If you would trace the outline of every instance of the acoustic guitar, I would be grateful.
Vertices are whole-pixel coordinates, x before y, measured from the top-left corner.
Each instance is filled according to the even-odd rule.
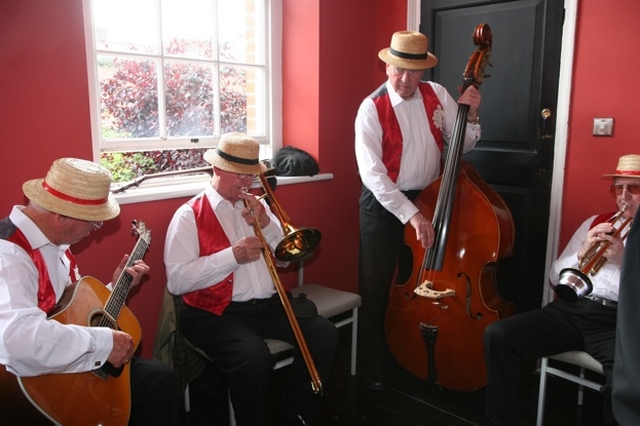
[[[15,425],[46,425],[57,424],[66,426],[115,425],[127,425],[131,408],[130,381],[130,363],[117,369],[107,362],[101,368],[83,373],[49,374],[31,377],[18,377],[7,371],[4,365],[0,365],[0,411],[3,423]],[[111,292],[98,280],[90,276],[84,277],[66,288],[60,300],[48,318],[64,323],[121,330],[130,334],[136,349],[141,341],[141,327],[134,315],[125,304],[132,280],[131,275],[123,271]],[[139,237],[125,267],[133,266],[134,262],[143,258],[150,242],[150,231],[146,229],[144,223],[133,221],[132,234]]]

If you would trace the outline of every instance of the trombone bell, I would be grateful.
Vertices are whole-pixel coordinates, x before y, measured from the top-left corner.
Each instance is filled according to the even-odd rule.
[[[315,228],[296,228],[291,224],[291,220],[280,204],[266,178],[264,174],[260,173],[258,177],[265,193],[264,194],[271,203],[271,208],[273,212],[277,217],[280,223],[285,236],[277,245],[274,254],[277,260],[288,262],[301,260],[311,255],[321,240],[321,234],[319,230]]]
[[[319,230],[314,228],[302,228],[300,229],[292,229],[280,242],[277,246],[275,252],[275,257],[282,261],[297,261],[302,260],[312,254],[319,243],[321,239],[321,234]]]

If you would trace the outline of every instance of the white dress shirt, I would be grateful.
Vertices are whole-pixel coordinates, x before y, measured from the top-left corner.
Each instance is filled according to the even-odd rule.
[[[387,176],[387,169],[382,160],[382,138],[383,132],[373,100],[368,97],[361,103],[355,121],[355,152],[359,173],[363,183],[383,206],[405,224],[419,209],[400,191],[424,189],[440,175],[440,164],[442,155],[431,132],[420,90],[417,90],[411,100],[405,100],[396,93],[388,80],[386,87],[402,133],[403,143],[400,171],[395,183]],[[433,82],[428,82],[439,99],[443,109],[435,112],[436,116],[435,124],[441,128],[446,144],[450,139],[457,115],[458,105],[443,86]],[[467,124],[463,148],[464,152],[470,151],[481,137],[480,125]]]
[[[33,376],[50,373],[86,372],[102,366],[108,357],[113,347],[112,329],[101,327],[89,327],[71,324],[65,325],[55,320],[48,320],[46,315],[37,305],[37,297],[39,285],[39,274],[30,256],[19,246],[0,238],[0,363],[5,365],[9,371],[19,376]],[[57,300],[61,297],[66,286],[70,284],[70,263],[65,253],[69,246],[55,246],[22,211],[23,206],[14,206],[9,218],[24,234],[34,250],[39,250],[44,258]]]
[[[555,286],[558,282],[560,273],[564,268],[571,268],[578,269],[578,252],[586,238],[596,214],[583,222],[573,235],[565,248],[557,260],[553,264],[550,273],[550,282]],[[617,266],[607,261],[595,276],[589,276],[593,286],[593,290],[591,295],[614,301],[618,301],[618,295],[621,269]],[[616,228],[621,225],[621,221],[619,220],[613,224]],[[626,245],[626,239],[623,243]]]
[[[188,204],[182,204],[175,213],[168,228],[165,243],[164,258],[168,281],[168,291],[176,296],[197,290],[206,288],[221,281],[233,271],[234,277],[232,301],[244,301],[271,297],[275,292],[275,287],[263,256],[257,261],[241,265],[237,263],[230,247],[206,256],[200,256],[197,229],[193,210]],[[245,203],[241,200],[234,204],[222,198],[209,183],[204,191],[227,237],[232,245],[243,237],[255,236],[254,228],[246,222],[241,215]],[[282,239],[283,235],[278,218],[270,212],[263,199],[262,201],[271,219],[268,226],[262,229],[262,234],[270,246],[274,247]]]

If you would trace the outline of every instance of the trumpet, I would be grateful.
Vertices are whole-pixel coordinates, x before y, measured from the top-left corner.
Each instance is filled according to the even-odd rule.
[[[298,260],[311,254],[320,240],[320,232],[314,228],[308,228],[298,229],[291,226],[289,218],[279,204],[263,174],[258,174],[265,193],[261,198],[265,196],[270,197],[272,210],[281,223],[285,236],[279,243],[275,251],[275,256],[280,260]],[[253,225],[255,233],[262,243],[262,253],[284,309],[291,326],[299,348],[311,377],[312,391],[317,394],[323,394],[322,383],[318,372],[298,323],[285,289],[278,275],[271,249],[262,232],[258,219],[245,199],[245,207],[249,208],[253,218]],[[248,192],[245,187],[242,192]]]
[[[611,241],[601,241],[592,245],[584,256],[578,263],[578,269],[572,268],[565,268],[560,273],[558,284],[554,287],[554,291],[562,299],[569,302],[574,302],[579,298],[591,293],[593,289],[593,285],[589,277],[596,275],[608,260],[604,255],[611,244]],[[630,230],[632,218],[630,217],[625,219],[618,228],[614,228],[613,237],[618,237],[624,242]],[[628,204],[624,204],[620,210],[606,222],[612,224],[620,220],[628,207]]]

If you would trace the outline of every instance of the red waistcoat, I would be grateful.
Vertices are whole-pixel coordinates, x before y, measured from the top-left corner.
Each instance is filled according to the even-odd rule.
[[[599,224],[606,222],[613,217],[616,213],[617,212],[611,212],[609,213],[605,213],[601,214],[594,218],[591,224],[589,229],[595,228],[594,227]]]
[[[382,145],[382,160],[386,167],[389,178],[396,183],[399,172],[403,147],[403,139],[398,121],[390,101],[387,91],[385,83],[376,90],[371,96],[377,110],[379,120],[383,130]],[[430,84],[422,81],[419,85],[426,113],[426,118],[430,126],[431,132],[440,151],[443,152],[444,144],[442,132],[435,124],[433,117],[435,112],[438,108],[442,109],[441,104]]]
[[[187,203],[193,209],[198,233],[200,256],[206,256],[220,251],[231,246],[231,244],[214,212],[206,195],[203,194],[192,199]],[[218,283],[212,283],[212,285],[204,289],[194,291],[183,295],[184,302],[194,307],[212,312],[217,315],[221,315],[224,310],[232,300],[233,284],[233,272],[224,279]]]
[[[56,296],[53,288],[45,261],[40,251],[33,249],[23,232],[7,219],[10,229],[10,234],[4,239],[19,246],[26,251],[32,260],[38,272],[39,278],[39,285],[37,297],[38,299],[38,307],[46,313],[49,314],[56,304]],[[75,260],[70,250],[68,248],[65,253],[69,259],[71,265],[69,275],[72,283],[77,281],[78,277]]]

